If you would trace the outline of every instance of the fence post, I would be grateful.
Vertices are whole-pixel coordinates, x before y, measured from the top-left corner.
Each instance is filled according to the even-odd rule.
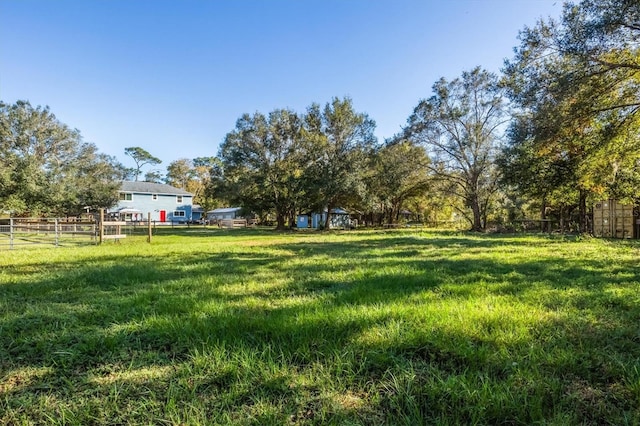
[[[148,226],[148,235],[147,242],[150,243],[151,243],[152,237],[152,231],[151,218],[151,214],[152,213],[148,212],[147,220]]]
[[[102,244],[103,242],[104,232],[104,228],[103,224],[104,220],[104,209],[100,209],[99,220],[98,227],[99,225],[99,244]]]
[[[59,245],[59,234],[58,230],[59,220],[60,219],[56,218],[54,220],[54,243],[55,247],[58,247]]]
[[[14,219],[12,218],[10,218],[10,226],[9,233],[10,249],[13,249],[14,235],[13,229],[14,227]]]

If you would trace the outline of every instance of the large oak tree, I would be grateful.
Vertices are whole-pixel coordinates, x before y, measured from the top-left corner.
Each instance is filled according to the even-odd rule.
[[[292,216],[300,197],[303,163],[299,159],[301,152],[301,120],[295,112],[283,108],[272,112],[267,117],[260,113],[252,115],[245,114],[237,121],[235,130],[227,134],[221,147],[219,157],[222,162],[224,188],[229,200],[258,213],[274,210],[276,215],[277,229],[286,228],[286,220]]]
[[[422,143],[426,148],[432,160],[428,167],[435,177],[447,183],[444,187],[448,188],[452,194],[463,199],[466,208],[460,211],[469,221],[473,230],[479,231],[485,228],[487,211],[497,188],[498,176],[495,160],[500,148],[501,139],[506,118],[505,105],[500,87],[496,76],[478,67],[451,81],[441,79],[433,85],[433,96],[419,102],[409,119],[404,134],[406,138]]]
[[[350,98],[334,98],[322,108],[317,104],[310,106],[305,116],[305,139],[307,150],[309,194],[316,208],[325,208],[328,212],[337,207],[346,207],[364,196],[366,192],[365,180],[368,173],[368,159],[376,145],[376,138],[374,134],[375,122],[364,113],[356,112]],[[329,228],[330,214],[326,214],[325,229]]]
[[[34,107],[27,101],[19,101],[12,105],[0,102],[0,210],[10,211],[17,215],[77,215],[87,207],[92,208],[109,207],[117,202],[117,191],[125,169],[112,157],[99,153],[95,145],[83,141],[79,131],[61,123],[47,107]]]

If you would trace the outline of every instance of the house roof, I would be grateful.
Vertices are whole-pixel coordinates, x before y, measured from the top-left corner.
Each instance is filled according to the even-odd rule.
[[[228,213],[235,212],[241,210],[241,208],[239,207],[232,207],[228,208],[220,208],[209,211],[206,213],[212,213],[216,214],[221,213]]]
[[[149,182],[127,181],[123,181],[121,184],[121,190],[123,191],[137,193],[163,194],[174,195],[183,195],[192,196],[192,194],[182,189],[176,188],[172,186],[166,184],[162,184]]]
[[[335,208],[331,210],[332,215],[333,214],[349,214],[346,210],[339,208]]]

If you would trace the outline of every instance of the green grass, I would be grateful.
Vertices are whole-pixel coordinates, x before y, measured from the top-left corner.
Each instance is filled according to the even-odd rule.
[[[640,424],[640,244],[633,242],[542,236],[497,236],[428,231],[318,233],[196,230],[158,231],[150,245],[139,235],[97,246],[0,251],[0,424],[535,424]]]

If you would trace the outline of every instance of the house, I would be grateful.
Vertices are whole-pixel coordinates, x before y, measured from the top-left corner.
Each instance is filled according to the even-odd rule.
[[[179,223],[192,221],[193,203],[193,195],[186,191],[169,185],[147,182],[123,181],[119,191],[119,200],[116,206],[107,211],[110,215],[126,221],[146,220],[149,212],[153,221]]]
[[[231,207],[229,208],[220,208],[209,211],[207,213],[206,219],[210,222],[214,222],[219,220],[228,219],[235,219],[240,217],[242,208],[240,207]]]

